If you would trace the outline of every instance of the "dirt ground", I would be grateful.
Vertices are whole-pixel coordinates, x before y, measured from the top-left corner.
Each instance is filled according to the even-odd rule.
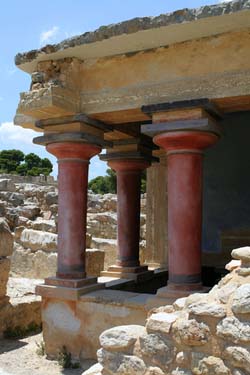
[[[82,364],[82,368],[78,369],[62,369],[56,361],[47,360],[45,356],[43,358],[36,353],[37,347],[37,343],[42,343],[42,334],[38,334],[21,339],[15,340],[4,339],[0,341],[0,375],[62,375],[60,374],[69,375],[80,375],[94,363],[87,362]]]

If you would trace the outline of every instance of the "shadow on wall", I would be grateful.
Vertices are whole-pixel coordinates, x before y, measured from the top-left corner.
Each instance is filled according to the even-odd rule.
[[[223,132],[223,136],[219,141],[216,146],[210,149],[205,153],[204,164],[204,194],[203,217],[203,250],[210,251],[230,250],[230,241],[227,241],[226,249],[221,249],[221,233],[226,231],[230,233],[231,230],[237,236],[237,231],[241,229],[247,229],[250,235],[250,128],[250,113],[235,113],[225,118],[221,124]],[[232,245],[233,249],[237,246],[235,237]],[[239,246],[243,245],[239,232]]]

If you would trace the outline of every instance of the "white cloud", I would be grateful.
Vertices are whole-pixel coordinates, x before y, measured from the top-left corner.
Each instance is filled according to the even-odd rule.
[[[58,26],[54,26],[49,30],[45,31],[41,33],[40,38],[40,44],[45,44],[53,42],[58,35],[59,31],[59,27]]]
[[[220,0],[217,2],[221,3],[225,3],[233,1],[231,0]]]

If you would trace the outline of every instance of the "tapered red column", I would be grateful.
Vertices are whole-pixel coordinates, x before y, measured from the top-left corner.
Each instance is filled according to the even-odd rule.
[[[206,148],[213,145],[218,139],[217,135],[209,132],[195,131],[174,131],[160,134],[154,137],[154,142],[163,148],[167,151],[168,167],[168,243],[169,287],[184,290],[200,289],[201,285],[201,246],[202,224],[202,161],[203,155],[202,151]]]
[[[109,166],[116,171],[117,181],[117,256],[116,265],[110,266],[107,272],[102,272],[102,276],[111,276],[125,278],[132,278],[137,280],[142,277],[146,278],[152,276],[148,270],[147,266],[141,266],[139,258],[140,240],[140,209],[141,187],[141,172],[148,167],[149,167],[150,163],[144,160],[136,159],[117,159],[108,162]]]
[[[86,234],[87,193],[88,179],[88,173],[89,159],[101,151],[100,147],[91,144],[66,142],[64,143],[54,143],[50,144],[46,147],[49,152],[57,157],[59,166],[58,183],[59,194],[58,197],[58,256],[57,277],[64,279],[81,279],[86,277],[85,262]]]
[[[141,172],[150,165],[148,162],[142,161],[130,161],[121,160],[109,162],[109,166],[116,171],[117,181],[117,220],[118,230],[117,228],[118,244],[117,265],[124,267],[136,267],[140,265],[139,256],[140,230],[140,208],[141,186]]]

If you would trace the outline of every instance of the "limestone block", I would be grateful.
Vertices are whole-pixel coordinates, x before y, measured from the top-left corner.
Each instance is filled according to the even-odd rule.
[[[246,349],[241,347],[231,346],[233,347],[227,347],[224,353],[225,358],[229,361],[232,366],[246,370],[248,372],[250,368],[250,355],[249,350]]]
[[[195,375],[231,375],[231,374],[230,370],[226,367],[222,359],[212,356],[208,356],[210,357],[203,358],[199,363],[199,364],[198,368],[192,370]]]
[[[11,179],[0,179],[0,191],[14,191],[12,192],[16,191],[16,187],[14,183],[13,183]]]
[[[42,231],[54,233],[56,233],[56,225],[54,220],[47,220],[40,217],[39,217],[34,221],[30,221],[29,225],[27,226],[30,227],[32,229]]]
[[[165,373],[158,367],[149,367],[146,371],[145,375],[165,375]]]
[[[4,218],[0,218],[0,257],[4,257],[9,256],[12,254],[13,250],[13,236],[11,232],[7,222]]]
[[[87,249],[86,252],[86,268],[87,276],[100,276],[100,275],[104,268],[104,258],[105,254],[104,251],[97,249]]]
[[[231,254],[234,259],[241,260],[243,265],[245,263],[250,265],[250,247],[246,246],[248,247],[237,248],[239,249],[234,249]]]
[[[15,277],[19,277],[34,278],[42,279],[48,277],[56,275],[57,263],[57,253],[48,253],[40,250],[33,252],[29,249],[24,249],[19,246],[17,246],[12,256],[11,265],[11,275]]]
[[[34,205],[25,205],[18,208],[19,215],[20,215],[32,220],[39,216],[40,212],[40,208],[38,206]]]
[[[213,298],[220,301],[221,303],[226,304],[231,296],[235,291],[238,287],[238,283],[232,282],[220,288],[218,286],[208,293]]]
[[[144,375],[146,368],[145,364],[142,359],[135,356],[129,355],[124,355],[120,353],[114,353],[107,351],[103,349],[99,349],[97,353],[98,361],[103,367],[105,372],[107,369],[107,373],[111,375]]]
[[[189,364],[190,360],[190,354],[187,352],[182,351],[178,353],[177,352],[176,358],[176,362],[181,368],[185,367]]]
[[[172,375],[192,375],[192,372],[189,370],[181,368],[176,368],[178,369],[173,370],[171,374]]]
[[[57,251],[57,235],[53,233],[48,232],[44,232],[36,230],[29,229],[25,229],[22,233],[20,239],[21,244],[26,248],[30,248],[32,251],[36,251],[41,249],[45,251],[50,252]]]
[[[195,320],[193,319],[189,320],[185,319],[179,319],[174,323],[173,328],[173,337],[178,344],[180,344],[192,346],[201,346],[207,343],[210,335],[210,331],[209,327],[205,324],[203,323],[199,323]]]
[[[189,312],[194,315],[200,316],[204,316],[216,318],[222,318],[226,316],[226,312],[225,308],[221,305],[213,302],[209,303],[203,302],[196,302],[198,303],[191,304],[188,308]]]
[[[53,192],[53,191],[51,192],[47,192],[46,195],[45,200],[46,198],[46,204],[49,206],[55,204],[59,203],[58,202],[58,192]]]
[[[178,298],[173,304],[174,309],[178,311],[178,310],[182,310],[185,306],[187,298],[188,297],[184,297],[182,298]]]
[[[103,366],[100,364],[98,363],[94,365],[86,371],[81,374],[83,375],[102,375]]]
[[[23,194],[15,192],[11,193],[8,199],[8,202],[14,206],[19,206],[23,204],[25,198]]]
[[[133,347],[136,341],[140,336],[145,334],[145,327],[137,325],[131,325],[127,326],[121,326],[112,328],[103,332],[100,336],[100,343],[102,347],[106,350],[111,351],[119,351],[126,352],[130,351]]]
[[[242,322],[235,317],[228,317],[224,319],[217,325],[217,335],[227,341],[236,343],[249,343],[250,341],[250,323],[246,321],[247,322]]]
[[[10,259],[8,258],[1,258],[0,256],[0,297],[2,297],[6,295],[6,286],[8,281],[10,268]]]
[[[167,369],[169,364],[173,362],[175,355],[175,350],[170,341],[166,340],[158,334],[150,334],[144,335],[140,338],[140,346],[142,355],[146,357],[149,362],[153,365],[155,365],[163,369]]]
[[[147,322],[146,327],[148,333],[157,332],[164,334],[169,334],[171,328],[173,323],[174,323],[179,316],[179,314],[177,313],[168,313],[160,312],[151,315]]]
[[[249,314],[250,312],[250,284],[245,284],[241,286],[236,290],[236,291],[233,298],[232,311],[236,314]]]

